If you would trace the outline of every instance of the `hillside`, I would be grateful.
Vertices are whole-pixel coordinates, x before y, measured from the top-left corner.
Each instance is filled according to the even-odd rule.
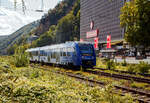
[[[0,42],[1,42],[9,36],[0,36]]]
[[[79,40],[80,30],[80,0],[64,0],[59,3],[58,3],[54,9],[50,9],[49,12],[42,17],[36,25],[36,23],[32,23],[23,27],[11,35],[6,38],[4,42],[0,44],[0,50],[1,54],[6,54],[6,53],[10,54],[14,54],[14,50],[20,45],[22,44],[25,45],[27,44],[28,45],[26,41],[27,41],[28,37],[25,38],[24,36],[27,35],[34,35],[39,36],[39,39],[34,41],[31,45],[29,43],[29,47],[37,47],[54,44],[63,42],[68,41]],[[66,37],[68,38],[63,38]]]
[[[32,47],[39,47],[47,45],[62,43],[66,42],[67,41],[75,41],[79,40],[80,36],[80,0],[73,0],[67,1],[69,0],[65,0],[60,3],[52,10],[45,16],[41,19],[39,27],[36,29],[35,34],[39,36],[40,36],[40,38],[32,43]],[[72,4],[73,2],[73,6]],[[69,6],[66,6],[67,5]]]
[[[33,22],[29,24],[24,26],[12,34],[6,37],[4,37],[1,39],[0,40],[0,54],[6,54],[8,48],[11,47],[11,46],[19,41],[20,40],[18,39],[25,38],[25,36],[26,36],[39,25],[39,21],[35,22]],[[3,39],[4,38],[6,39]]]
[[[54,9],[50,9],[47,14],[44,15],[40,21],[40,25],[39,26],[36,30],[35,33],[36,35],[40,35],[48,31],[51,25],[57,25],[58,21],[63,17],[70,12],[73,6],[75,1],[78,1],[76,0],[62,0],[61,2],[56,5]]]

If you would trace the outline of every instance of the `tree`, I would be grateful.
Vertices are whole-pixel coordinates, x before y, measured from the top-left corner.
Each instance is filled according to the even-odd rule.
[[[73,40],[74,28],[73,21],[75,20],[75,16],[71,13],[70,13],[61,19],[60,20],[58,23],[57,28],[56,35],[56,39],[57,43],[62,43],[66,41],[72,41]]]
[[[15,51],[14,59],[14,63],[16,67],[23,67],[28,66],[29,63],[28,54],[25,50],[26,50],[26,47],[22,46],[19,46]]]
[[[40,37],[36,42],[35,40],[34,47],[39,47],[52,44],[55,42],[55,27],[56,29],[55,25],[52,25],[49,30],[50,31],[48,31],[42,35]]]
[[[141,45],[145,47],[145,48],[150,46],[150,41],[149,43],[150,39],[150,0],[137,0],[137,5],[139,17],[138,20],[139,18],[139,26],[140,28],[138,30],[139,36],[138,40],[139,38],[139,45]]]
[[[133,46],[143,46],[145,48],[149,46],[150,46],[150,41],[149,43],[150,38],[149,34],[150,32],[150,28],[149,30],[150,24],[150,1],[146,0],[133,0],[129,2],[126,2],[124,6],[123,6],[121,10],[120,21],[121,26],[125,28],[125,40],[131,44]]]
[[[17,49],[17,45],[15,43],[14,45],[8,48],[7,51],[8,55],[13,55],[14,54],[16,49]]]

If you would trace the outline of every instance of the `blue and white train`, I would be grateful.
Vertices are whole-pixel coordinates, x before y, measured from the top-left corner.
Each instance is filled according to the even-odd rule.
[[[68,66],[72,66],[81,67],[81,66],[85,68],[90,67],[92,67],[96,65],[96,56],[95,51],[93,45],[89,43],[73,42],[66,42],[66,43],[54,45],[41,47],[36,48],[32,48],[25,51],[28,52],[30,56],[30,61],[32,62],[36,62],[47,63],[61,65]]]

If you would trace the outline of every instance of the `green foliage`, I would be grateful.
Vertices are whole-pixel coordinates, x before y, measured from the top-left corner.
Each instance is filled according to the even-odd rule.
[[[150,65],[149,64],[144,62],[140,62],[139,66],[138,64],[139,72],[145,74],[143,73],[148,73],[150,69]]]
[[[34,42],[33,42],[32,46],[35,47],[39,47],[52,44],[55,42],[55,37],[56,33],[55,32],[56,26],[54,25],[52,25],[49,30],[49,31],[40,36],[40,38]]]
[[[109,59],[108,59],[106,63],[107,70],[108,69],[115,69],[115,64],[113,60]]]
[[[7,52],[9,56],[10,55],[13,55],[14,54],[16,49],[17,49],[17,45],[15,43],[12,47],[8,48]]]
[[[127,71],[130,72],[137,72],[137,66],[130,65],[127,67]]]
[[[122,98],[120,98],[120,96],[114,93],[113,88],[113,86],[111,85],[109,85],[105,87],[103,93],[104,94],[101,94],[105,102],[106,101],[109,103],[133,103],[133,97],[132,99],[130,94],[124,94],[126,95]],[[106,94],[108,95],[105,95]]]
[[[130,72],[140,73],[144,74],[148,73],[150,69],[150,65],[149,64],[144,62],[140,62],[140,64],[134,65],[129,65],[127,70]]]
[[[20,48],[19,46],[17,50],[16,48],[15,55],[14,59],[15,57],[14,62],[14,63],[16,67],[21,67],[28,66],[29,63],[28,54],[29,53],[25,52],[25,48],[22,46],[20,46]]]
[[[121,66],[127,66],[127,63],[125,58],[124,60],[121,64],[123,65]]]
[[[75,20],[74,14],[73,16],[71,12],[70,14],[69,14],[61,19],[58,23],[57,28],[56,36],[56,40],[59,44],[60,43],[67,41],[73,41],[73,37],[72,39],[73,36],[72,35],[74,34],[74,30],[72,29],[74,29],[73,24]]]
[[[47,71],[39,69],[37,66],[37,68],[29,67],[25,67],[17,68],[12,65],[11,66],[7,60],[8,58],[5,57],[4,59],[0,58],[0,67],[5,67],[3,68],[12,67],[14,67],[9,69],[13,72],[2,72],[0,76],[0,102],[5,103],[19,103],[17,102],[26,103],[134,103],[133,99],[130,95],[122,96],[115,94],[113,90],[113,86],[108,86],[104,88],[98,87],[92,87],[87,85],[67,76],[61,75],[54,73],[56,68],[52,68]]]
[[[149,4],[150,6],[150,1],[146,0],[131,0],[130,2],[126,2],[124,6],[122,7],[121,12],[120,19],[121,23],[120,21],[121,26],[125,28],[126,32],[125,30],[125,37],[126,41],[130,43],[133,46],[141,46],[141,45],[145,47],[146,47],[150,46],[150,41],[149,43],[150,38],[149,34],[150,30],[149,28],[150,24],[150,8]]]
[[[141,83],[133,82],[131,85],[131,87],[136,88],[144,88],[148,86],[148,84],[146,83]]]
[[[60,2],[59,2],[54,9],[50,9],[48,12],[48,14],[45,14],[40,21],[40,25],[36,30],[36,34],[39,35],[40,35],[48,31],[51,25],[57,25],[58,21],[68,13],[69,13],[73,5],[76,0],[64,0]]]
[[[80,36],[80,0],[76,0],[76,2],[75,2],[73,7],[71,11],[70,9],[70,12],[63,16],[64,15],[62,15],[64,11],[61,10],[63,10],[65,6],[68,7],[68,6],[65,5],[72,4],[73,0],[71,1],[69,1],[65,0],[65,1],[57,5],[54,10],[50,10],[48,15],[50,15],[56,12],[55,17],[56,15],[59,17],[52,18],[54,16],[51,16],[48,20],[52,20],[51,21],[52,22],[56,22],[57,20],[57,26],[56,23],[52,23],[51,26],[50,26],[49,30],[41,35],[39,39],[34,42],[33,42],[32,46],[35,47],[39,46],[43,46],[52,44],[63,43],[67,41],[72,41],[77,40],[75,41],[79,40]],[[42,21],[46,19],[44,18],[41,20],[42,22],[43,23],[47,23],[48,21]],[[61,15],[60,18],[58,15]],[[55,24],[56,25],[52,25],[53,24]],[[53,20],[50,19],[55,19]],[[67,9],[69,8],[65,8]],[[46,26],[45,24],[44,26]],[[41,28],[43,28],[42,26]]]

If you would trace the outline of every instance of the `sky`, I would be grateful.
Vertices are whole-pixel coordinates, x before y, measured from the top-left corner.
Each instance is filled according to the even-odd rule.
[[[41,3],[42,5],[42,0],[24,0],[26,8],[25,14],[23,13],[22,8],[22,3],[21,1],[23,0],[15,0],[17,1],[16,5],[16,11],[14,8],[14,0],[0,0],[0,36],[5,35],[9,35],[16,31],[17,30],[25,25],[30,23],[39,19],[41,19],[42,15],[43,15],[50,9],[54,8],[58,2],[62,1],[60,0],[43,0],[44,7],[43,5],[44,12],[36,12],[36,10],[40,10],[42,6]]]

